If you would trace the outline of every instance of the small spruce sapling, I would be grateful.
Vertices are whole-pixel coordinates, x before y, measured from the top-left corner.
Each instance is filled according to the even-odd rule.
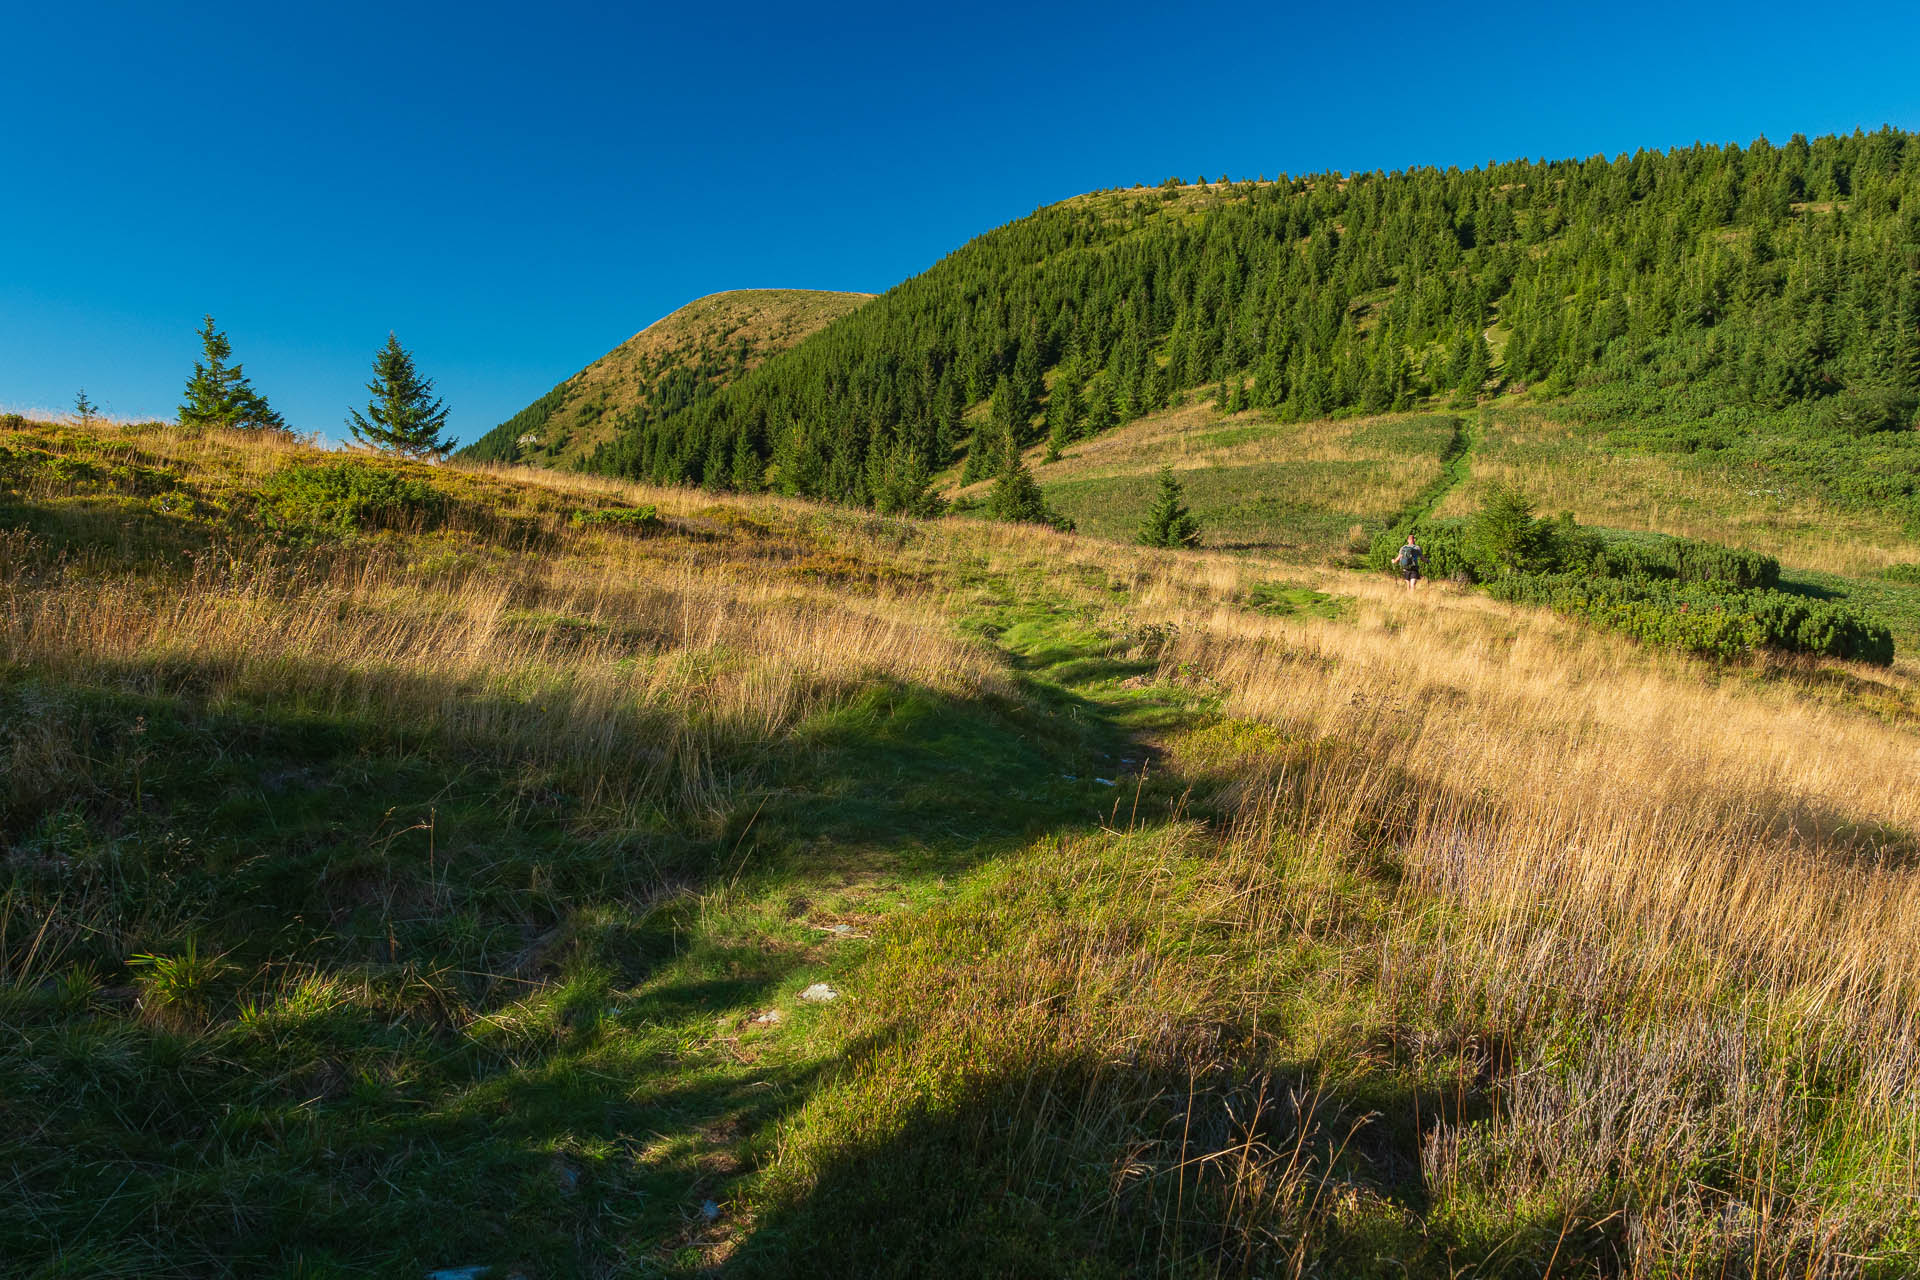
[[[1003,455],[1000,469],[987,500],[987,513],[993,519],[1010,522],[1047,524],[1063,531],[1072,531],[1073,522],[1052,510],[1046,503],[1040,487],[1017,449],[1008,448]]]
[[[1170,466],[1163,466],[1159,475],[1159,493],[1154,504],[1140,526],[1137,537],[1142,545],[1173,548],[1198,546],[1202,525],[1185,504],[1183,491]]]
[[[387,342],[376,354],[373,362],[374,380],[365,385],[372,396],[364,415],[357,409],[350,409],[347,425],[356,440],[373,447],[419,459],[444,459],[454,446],[440,436],[449,412],[442,401],[432,397],[433,381],[419,376],[411,356],[390,332]]]
[[[1471,528],[1471,538],[1479,559],[1494,566],[1503,574],[1536,571],[1552,563],[1553,531],[1549,523],[1535,517],[1531,501],[1518,491],[1502,487],[1491,492],[1474,518]]]
[[[94,415],[99,411],[99,406],[90,400],[83,387],[78,393],[75,402],[75,413],[79,420],[80,425],[84,428],[90,426]]]

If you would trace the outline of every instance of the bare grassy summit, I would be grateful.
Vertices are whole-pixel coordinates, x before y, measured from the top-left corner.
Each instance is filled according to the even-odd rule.
[[[703,393],[718,389],[868,301],[873,294],[799,289],[740,289],[704,296],[652,323],[468,447],[466,455],[480,461],[517,461],[558,466],[590,455],[597,446],[612,439],[623,422],[639,410],[665,414],[688,406]]]

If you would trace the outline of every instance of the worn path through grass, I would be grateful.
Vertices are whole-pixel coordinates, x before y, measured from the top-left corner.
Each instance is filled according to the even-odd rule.
[[[884,690],[807,725],[808,758],[779,771],[788,783],[766,797],[736,836],[730,879],[716,891],[661,907],[646,930],[673,934],[673,955],[630,989],[608,991],[602,1024],[568,1061],[552,1063],[542,1077],[495,1085],[500,1110],[482,1147],[513,1140],[557,1142],[562,1197],[543,1196],[538,1212],[549,1214],[569,1201],[589,1254],[601,1254],[614,1237],[640,1249],[645,1264],[673,1273],[711,1268],[751,1236],[752,1177],[777,1151],[783,1124],[808,1095],[864,1050],[844,1031],[852,1004],[863,999],[862,962],[873,939],[905,917],[948,900],[969,875],[1041,839],[1132,825],[1165,810],[1177,781],[1158,776],[1156,735],[1205,713],[1193,695],[1151,683],[1160,635],[1108,635],[1087,606],[1009,591],[983,574],[980,589],[999,593],[967,614],[960,626],[998,646],[1018,674],[1020,698],[995,707],[945,702],[913,689]],[[482,1250],[421,1261],[509,1265],[520,1255]],[[510,1252],[528,1229],[550,1233],[530,1222],[480,1234]],[[655,1134],[641,1151],[622,1151],[623,1134]],[[817,983],[838,993],[830,1002],[800,998]]]

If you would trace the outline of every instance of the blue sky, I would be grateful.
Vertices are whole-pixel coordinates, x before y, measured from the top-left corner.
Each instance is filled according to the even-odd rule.
[[[81,386],[118,416],[171,416],[197,350],[198,317],[213,312],[256,384],[297,429],[335,435],[389,329],[398,333],[450,404],[455,432],[470,440],[656,317],[713,290],[761,285],[882,291],[978,233],[1079,191],[1179,176],[1236,177],[1584,154],[1920,123],[1920,8],[1889,4],[1435,5],[973,5],[912,14],[902,6],[433,5],[48,4],[0,3],[0,406],[65,408]]]

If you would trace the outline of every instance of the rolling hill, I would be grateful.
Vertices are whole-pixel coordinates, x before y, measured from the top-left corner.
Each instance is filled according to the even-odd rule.
[[[888,510],[912,508],[930,488],[952,493],[1002,470],[1010,451],[1050,437],[1068,448],[1142,419],[1200,432],[1399,413],[1539,411],[1574,437],[1572,451],[1680,473],[1716,491],[1753,491],[1766,504],[1920,532],[1920,250],[1920,150],[1913,135],[1889,129],[1865,134],[1558,161],[1139,188],[1080,196],[991,231],[698,404],[623,424],[593,464],[624,477],[828,498]],[[1285,545],[1304,535],[1281,520],[1258,529],[1258,488],[1222,498],[1236,540]]]
[[[614,437],[618,429],[686,407],[868,301],[871,295],[814,290],[746,289],[706,295],[665,316],[580,371],[462,451],[472,461],[519,461],[537,465],[571,465]]]

